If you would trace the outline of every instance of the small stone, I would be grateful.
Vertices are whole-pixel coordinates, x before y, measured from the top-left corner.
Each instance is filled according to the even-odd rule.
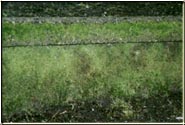
[[[183,117],[176,117],[177,120],[183,120]]]

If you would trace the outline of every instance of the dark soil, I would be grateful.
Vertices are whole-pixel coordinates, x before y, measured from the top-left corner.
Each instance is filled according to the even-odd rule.
[[[110,99],[106,100],[99,100],[101,99],[93,100],[94,99],[88,100],[79,100],[73,101],[63,104],[49,105],[30,111],[23,111],[17,112],[12,115],[9,117],[3,116],[3,121],[6,122],[182,122],[181,120],[175,119],[183,114],[181,114],[182,108],[182,100],[176,99],[176,97],[182,97],[182,92],[178,91],[180,92],[172,92],[168,96],[163,93],[158,94],[152,96],[148,98],[144,98],[140,96],[132,97],[133,98],[124,99],[126,102],[131,104],[131,107],[133,112],[132,116],[124,113],[125,108],[120,106],[117,106],[113,105],[113,100]]]
[[[106,16],[115,16],[119,17],[122,16],[155,16],[178,15],[182,15],[182,3],[184,2],[180,1],[182,2],[2,2],[2,13],[3,17],[76,17],[76,16],[80,17],[84,17],[99,16],[97,17]]]

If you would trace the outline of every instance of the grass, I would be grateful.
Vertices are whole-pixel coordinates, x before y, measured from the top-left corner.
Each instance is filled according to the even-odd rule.
[[[87,24],[77,23],[68,25],[62,24],[58,24],[44,23],[40,24],[24,23],[15,23],[17,24],[10,23],[6,23],[8,22],[3,23],[3,32],[2,36],[3,40],[3,45],[17,44],[24,43],[28,44],[39,43],[45,43],[43,44],[52,43],[59,43],[64,42],[68,43],[68,42],[72,43],[79,42],[93,42],[116,41],[124,42],[133,41],[156,41],[181,40],[182,29],[182,23],[180,22],[156,22],[150,21],[148,22],[139,22],[135,23],[123,22],[118,23],[92,24]]]
[[[177,121],[176,117],[182,116],[182,43],[138,43],[136,44],[93,45],[80,46],[46,47],[3,48],[2,63],[2,109],[3,121],[14,122],[26,121],[56,122],[113,122],[139,121],[148,122],[164,122]],[[93,41],[98,40],[106,40],[106,38],[129,38],[134,39],[138,38],[145,39],[168,39],[172,35],[174,39],[181,38],[181,24],[176,22],[168,23],[164,22],[156,23],[149,22],[144,24],[140,22],[132,24],[128,23],[110,24],[88,24],[88,26],[84,24],[74,24],[70,25],[56,24],[13,24],[3,23],[3,45],[12,44],[8,36],[12,35],[15,41],[23,42],[38,42],[36,41],[46,42],[45,35],[52,39],[48,41],[56,42],[61,39],[70,40],[72,39],[83,40],[89,39]]]
[[[9,116],[13,113],[24,110],[28,111],[31,110],[35,110],[45,105],[56,105],[65,103],[76,100],[83,100],[103,98],[111,98],[114,100],[119,99],[125,103],[124,100],[137,96],[147,99],[156,94],[160,93],[167,94],[167,95],[174,91],[181,92],[182,88],[182,60],[181,49],[177,49],[182,45],[175,45],[176,49],[169,53],[164,49],[162,44],[154,44],[150,47],[145,49],[140,44],[132,45],[126,45],[105,46],[75,46],[60,48],[61,47],[31,48],[25,48],[3,49],[3,87],[2,85],[3,93],[3,114]],[[135,46],[139,47],[140,54],[137,56],[133,54]],[[179,106],[178,112],[171,111],[175,114],[181,111]],[[181,100],[181,97],[175,97],[176,100]],[[160,104],[165,106],[169,102],[165,102],[166,104]]]

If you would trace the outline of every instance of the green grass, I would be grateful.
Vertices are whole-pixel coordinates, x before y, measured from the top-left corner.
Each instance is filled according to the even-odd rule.
[[[44,46],[46,47],[3,48],[2,52],[2,95],[3,121],[40,121],[59,122],[63,121],[67,122],[90,121],[97,115],[104,116],[109,119],[102,119],[104,122],[119,121],[123,122],[127,120],[132,121],[151,121],[155,122],[162,121],[176,121],[176,117],[182,116],[182,43],[141,43],[129,44],[99,45],[86,45],[55,47]],[[29,23],[17,24],[3,23],[3,45],[27,43],[48,43],[82,41],[88,42],[88,40],[93,42],[100,41],[115,41],[115,39],[119,41],[135,41],[142,40],[146,41],[151,40],[177,40],[182,38],[181,22],[161,22],[157,23],[153,22],[138,22],[136,23],[120,23],[114,24],[110,23],[100,24],[73,24],[69,25],[57,24],[33,24]],[[77,102],[80,101],[79,107],[82,106],[82,109],[77,106],[74,108],[66,109],[69,113],[59,119],[53,119],[57,111],[62,108],[51,110],[54,114],[46,115],[43,114],[49,106],[66,105],[70,106],[72,102]],[[89,110],[96,104],[92,103],[88,104],[88,100],[95,100],[100,101],[94,110],[97,111],[94,115],[85,120],[79,118],[75,119],[75,117],[80,116],[80,112],[84,113],[84,108],[88,113],[84,114],[84,118],[93,112]],[[19,118],[15,117],[15,114],[23,111],[32,116],[30,120],[28,116]],[[107,100],[111,100],[107,107],[100,104],[107,102]],[[35,120],[33,118],[37,118],[39,113],[42,117]],[[102,108],[105,114],[101,114]],[[136,120],[133,115],[138,116]],[[145,111],[141,110],[145,106]],[[34,112],[36,112],[36,116],[34,117]],[[163,113],[166,115],[158,115]]]
[[[176,91],[182,92],[182,60],[181,43],[176,43],[166,50],[163,44],[159,43],[146,45],[138,44],[120,44],[108,46],[95,46],[97,45],[81,46],[55,47],[42,47],[3,49],[3,79],[2,83],[3,115],[7,117],[22,110],[28,112],[37,110],[36,111],[46,105],[61,105],[71,101],[104,98],[112,98],[116,104],[118,99],[126,106],[131,105],[123,100],[134,98],[132,97],[139,97],[147,100],[155,95],[160,94],[160,96],[168,96],[171,92]],[[169,109],[173,115],[181,115],[181,108],[180,106]],[[175,101],[179,100],[181,105],[181,97],[177,96],[174,96]],[[135,51],[140,51],[139,55],[134,55]],[[160,105],[168,105],[169,101]],[[175,111],[177,107],[179,111]],[[134,112],[133,108],[130,112]],[[160,110],[155,111],[160,113]]]
[[[124,22],[118,23],[112,24],[114,23],[96,24],[84,24],[80,23],[67,25],[63,24],[54,24],[48,23],[38,24],[26,23],[16,24],[4,22],[2,31],[3,31],[2,37],[3,39],[3,45],[15,44],[24,43],[43,43],[47,44],[48,43],[52,43],[85,42],[90,42],[88,41],[96,42],[100,41],[103,42],[107,41],[108,42],[113,42],[117,41],[121,42],[136,41],[156,41],[181,40],[182,28],[182,23],[180,22],[156,22],[150,21],[148,22],[142,22],[132,23]]]

